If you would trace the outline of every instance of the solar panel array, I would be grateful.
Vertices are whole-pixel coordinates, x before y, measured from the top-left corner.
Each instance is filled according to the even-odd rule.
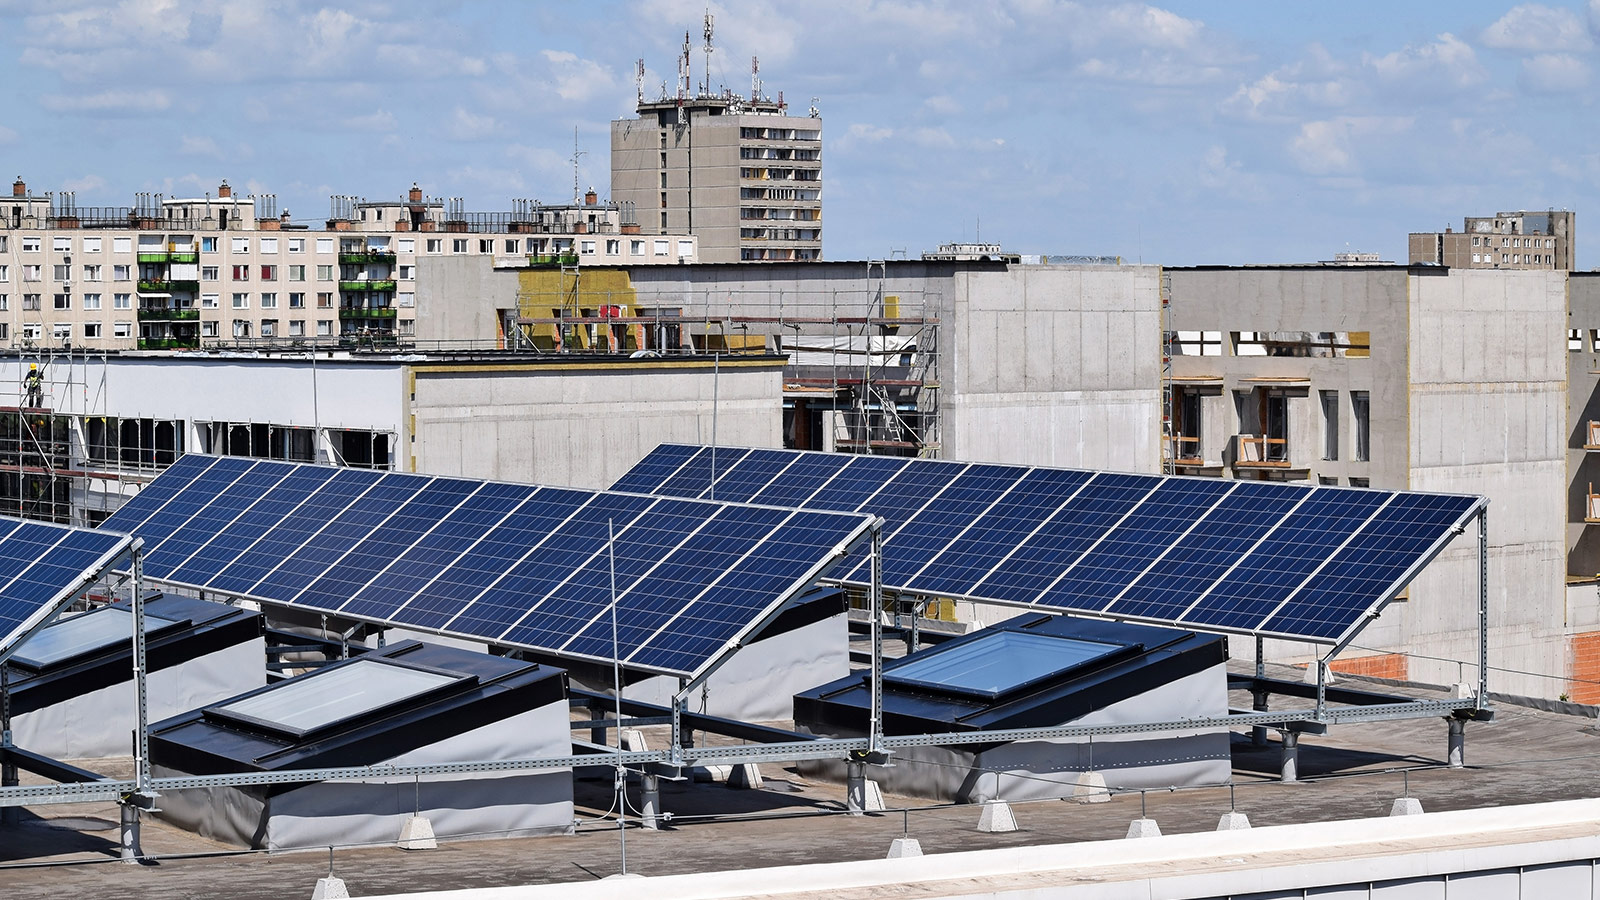
[[[131,538],[127,535],[10,518],[0,516],[0,658],[8,657],[18,644],[74,598],[86,582],[128,548]]]
[[[1084,471],[798,451],[661,445],[613,485],[613,490],[873,513],[885,518],[881,583],[887,588],[933,596],[954,596],[1214,630],[1337,643],[1374,609],[1394,596],[1484,502],[1478,497],[1261,482]],[[860,550],[836,572],[838,580],[865,585],[870,577],[869,562]]]
[[[144,571],[149,578],[284,605],[609,663],[613,658],[608,530],[613,531],[619,659],[634,668],[689,676],[798,590],[809,585],[843,549],[865,532],[869,519],[862,515],[793,510],[236,458],[189,455],[163,473],[102,525],[145,539]]]

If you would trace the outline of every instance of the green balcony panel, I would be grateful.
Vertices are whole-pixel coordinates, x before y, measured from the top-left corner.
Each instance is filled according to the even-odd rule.
[[[391,293],[396,290],[396,282],[392,280],[360,280],[356,281],[339,281],[339,288],[341,292],[355,293],[362,292]]]
[[[139,252],[137,255],[137,262],[141,264],[164,264],[170,261],[171,254],[164,252]]]

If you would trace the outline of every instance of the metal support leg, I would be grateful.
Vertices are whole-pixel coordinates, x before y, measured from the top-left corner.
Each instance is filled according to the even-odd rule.
[[[124,801],[120,807],[120,857],[124,863],[136,864],[143,855],[140,842],[140,810],[131,803]]]
[[[1479,597],[1479,683],[1476,701],[1476,708],[1481,710],[1487,706],[1487,678],[1488,664],[1487,653],[1488,631],[1488,560],[1487,507],[1478,513]]]
[[[1281,758],[1281,772],[1280,779],[1282,783],[1295,783],[1298,779],[1298,732],[1286,729],[1280,732],[1282,741]]]
[[[1450,768],[1464,768],[1465,720],[1460,718],[1452,717],[1447,720],[1449,729],[1448,748],[1448,764]]]
[[[12,747],[11,716],[11,702],[9,682],[9,666],[0,662],[0,747]],[[4,763],[0,763],[0,787],[15,787],[20,785],[19,769],[8,757]],[[20,823],[20,807],[0,807],[0,825],[13,826]]]
[[[150,789],[151,773],[149,754],[146,634],[143,589],[143,541],[136,539],[131,548],[131,566],[133,629],[133,672],[136,690],[137,717],[134,735],[135,789],[132,795],[123,799],[121,806],[121,858],[128,863],[137,863],[143,855],[140,843],[140,803],[149,806],[153,795]]]
[[[641,826],[650,830],[659,830],[660,796],[660,777],[657,773],[647,771],[641,775]]]
[[[609,744],[608,737],[608,729],[602,725],[590,728],[590,742],[596,745],[605,746]],[[612,715],[612,712],[597,704],[591,704],[586,707],[590,720],[600,720]]]
[[[883,603],[881,577],[882,571],[882,518],[875,518],[870,526],[871,544],[871,565],[869,599],[872,610],[871,624],[872,652],[870,678],[871,697],[869,731],[869,750],[875,752],[881,749],[881,739],[883,735],[882,706],[882,621]]]
[[[847,761],[847,811],[849,816],[860,816],[864,814],[866,794],[865,766],[863,762]]]
[[[1263,689],[1252,691],[1253,700],[1252,709],[1257,712],[1264,712],[1269,711],[1269,692]],[[1265,747],[1268,742],[1268,727],[1264,725],[1257,725],[1252,728],[1251,744],[1257,747]]]

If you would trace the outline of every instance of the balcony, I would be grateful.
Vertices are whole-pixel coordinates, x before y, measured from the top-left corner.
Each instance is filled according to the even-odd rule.
[[[396,263],[397,257],[395,253],[386,251],[367,251],[363,252],[341,252],[338,256],[339,264],[358,265],[375,264],[392,265]]]
[[[353,281],[339,281],[339,288],[340,292],[358,292],[393,293],[396,289],[396,282],[392,280],[355,280]]]
[[[137,262],[141,264],[165,264],[171,261],[171,254],[165,251],[153,252],[146,252],[142,251],[137,253]]]
[[[387,307],[340,307],[339,312],[340,319],[355,319],[368,318],[391,319],[396,317],[396,309]]]
[[[142,293],[194,293],[199,291],[199,282],[195,280],[149,280],[141,279],[138,283],[138,290]]]
[[[559,254],[555,255],[528,255],[529,265],[534,268],[551,268],[561,266],[571,266],[578,265],[579,259],[576,254]]]
[[[139,338],[136,349],[143,350],[158,350],[199,349],[199,340],[198,336],[186,338]]]
[[[176,264],[197,264],[199,261],[199,254],[191,249],[184,251],[174,251],[168,254],[170,262]]]
[[[200,317],[200,310],[192,308],[176,308],[140,307],[138,311],[138,320],[143,321],[197,321]]]

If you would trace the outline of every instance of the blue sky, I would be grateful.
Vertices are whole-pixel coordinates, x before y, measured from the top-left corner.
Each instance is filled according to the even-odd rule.
[[[1174,2],[1157,5],[1037,0],[994,2],[753,0],[712,6],[718,32],[712,83],[748,91],[750,56],[759,54],[764,86],[803,114],[814,96],[824,120],[824,252],[831,259],[868,259],[978,236],[1026,253],[1113,254],[1172,265],[1316,261],[1348,247],[1404,259],[1406,232],[1461,225],[1461,217],[1511,209],[1576,208],[1579,267],[1600,267],[1600,229],[1583,226],[1600,180],[1600,145],[1593,101],[1600,43],[1600,0],[1526,4],[1499,2]],[[700,81],[702,0],[651,2],[356,2],[131,0],[113,4],[0,0],[0,68],[8,89],[0,117],[0,176],[22,175],[34,191],[75,190],[79,205],[129,206],[137,190],[196,197],[226,177],[241,192],[271,193],[301,222],[325,218],[329,193],[395,198],[415,180],[432,195],[464,197],[468,211],[506,211],[512,197],[561,202],[571,194],[574,127],[582,150],[580,181],[607,192],[609,120],[632,112],[635,59],[645,59],[649,94],[674,77],[684,29],[694,32],[694,80]]]

